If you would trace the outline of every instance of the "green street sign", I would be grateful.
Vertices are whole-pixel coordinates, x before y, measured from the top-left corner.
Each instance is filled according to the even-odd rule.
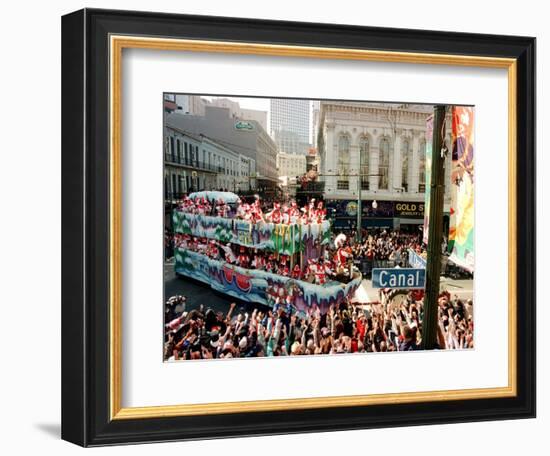
[[[253,123],[246,121],[244,121],[240,120],[242,121],[237,121],[234,126],[236,130],[243,131],[252,131],[254,130],[254,126]]]

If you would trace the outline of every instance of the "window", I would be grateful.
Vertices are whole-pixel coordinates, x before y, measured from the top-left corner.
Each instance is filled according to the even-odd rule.
[[[338,180],[337,183],[337,189],[340,190],[349,190],[349,181],[347,180]]]
[[[419,192],[424,194],[426,186],[426,142],[427,141],[423,140],[420,145],[419,156]]]
[[[369,176],[368,178],[369,171],[368,167],[370,146],[368,137],[363,136],[360,140],[359,148],[360,158],[360,168],[361,190],[369,190]]]
[[[389,140],[384,137],[380,140],[379,151],[379,184],[378,188],[382,190],[387,190],[389,183]]]
[[[175,198],[175,194],[177,191],[177,176],[174,174],[172,174],[172,183],[171,194],[171,198],[173,199]]]
[[[337,186],[337,189],[341,190],[345,190],[349,189],[349,177],[350,151],[350,139],[348,135],[342,135],[339,137],[338,148],[338,172],[339,178]]]
[[[408,192],[408,178],[409,164],[410,144],[408,139],[403,139],[402,143],[401,152],[402,174],[401,182],[401,186],[404,190],[403,191]]]
[[[178,176],[179,186],[178,191],[180,194],[184,192],[185,190],[185,186],[184,177],[181,175]],[[182,196],[180,195],[179,195],[180,197]]]
[[[172,135],[170,138],[170,155],[172,156],[174,152],[175,147],[174,142],[174,138]]]

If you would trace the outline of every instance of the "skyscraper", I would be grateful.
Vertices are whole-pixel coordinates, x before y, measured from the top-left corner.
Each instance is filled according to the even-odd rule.
[[[270,99],[270,132],[278,147],[281,152],[296,154],[306,154],[309,146],[310,126],[310,100],[288,99]]]

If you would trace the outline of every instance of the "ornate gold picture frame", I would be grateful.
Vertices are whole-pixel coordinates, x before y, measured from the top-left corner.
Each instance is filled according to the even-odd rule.
[[[534,38],[524,38],[337,26],[94,10],[83,10],[63,17],[63,402],[63,438],[85,446],[116,443],[370,427],[534,416],[535,371],[534,278]],[[122,401],[122,245],[122,83],[122,55],[125,49],[281,56],[304,59],[354,60],[506,69],[508,77],[508,277],[508,385],[504,387],[293,399],[123,408]]]

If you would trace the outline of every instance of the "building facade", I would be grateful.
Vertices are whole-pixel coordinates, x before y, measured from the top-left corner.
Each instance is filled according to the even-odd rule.
[[[204,160],[204,151],[202,142],[202,138],[183,131],[179,131],[172,128],[165,128],[164,145],[164,180],[165,200],[170,201],[175,201],[181,199],[184,194],[204,189],[211,189],[215,188],[217,181],[217,171],[213,163],[209,163]]]
[[[308,150],[308,153],[305,158],[306,158],[306,172],[312,171],[319,172],[320,166],[320,162],[319,155],[316,148],[313,147]]]
[[[172,127],[165,127],[164,173],[165,199],[172,201],[181,199],[183,195],[194,191],[222,189],[232,191],[255,189],[256,182],[250,180],[250,175],[255,173],[255,160],[245,156],[202,135],[195,135],[180,129]]]
[[[203,136],[232,151],[248,159],[250,187],[254,189],[265,188],[276,186],[278,182],[278,176],[276,162],[277,147],[271,138],[258,122],[251,120],[244,121],[232,115],[229,109],[206,105],[205,115],[201,116],[170,114],[166,115],[165,122],[167,126],[177,130],[187,132],[196,136]],[[245,180],[243,175],[240,180]]]
[[[277,165],[279,176],[279,178],[284,177],[295,178],[298,176],[302,176],[306,171],[306,156],[302,155],[290,154],[282,152],[277,153]]]
[[[383,215],[363,222],[367,224],[375,223],[377,218],[385,218],[384,226],[398,227],[402,225],[422,224],[425,183],[426,122],[433,109],[430,105],[400,105],[380,103],[329,102],[322,101],[320,105],[317,137],[320,161],[320,177],[325,183],[325,199],[337,206],[343,218],[346,212],[340,209],[349,206],[348,216],[358,208],[356,202],[361,192],[363,210],[374,201],[384,208]],[[449,212],[450,200],[450,154],[448,154],[445,170],[446,176],[445,211]],[[349,222],[355,224],[356,212]],[[450,123],[446,131],[450,141]],[[410,203],[409,207],[409,211],[403,203]]]

